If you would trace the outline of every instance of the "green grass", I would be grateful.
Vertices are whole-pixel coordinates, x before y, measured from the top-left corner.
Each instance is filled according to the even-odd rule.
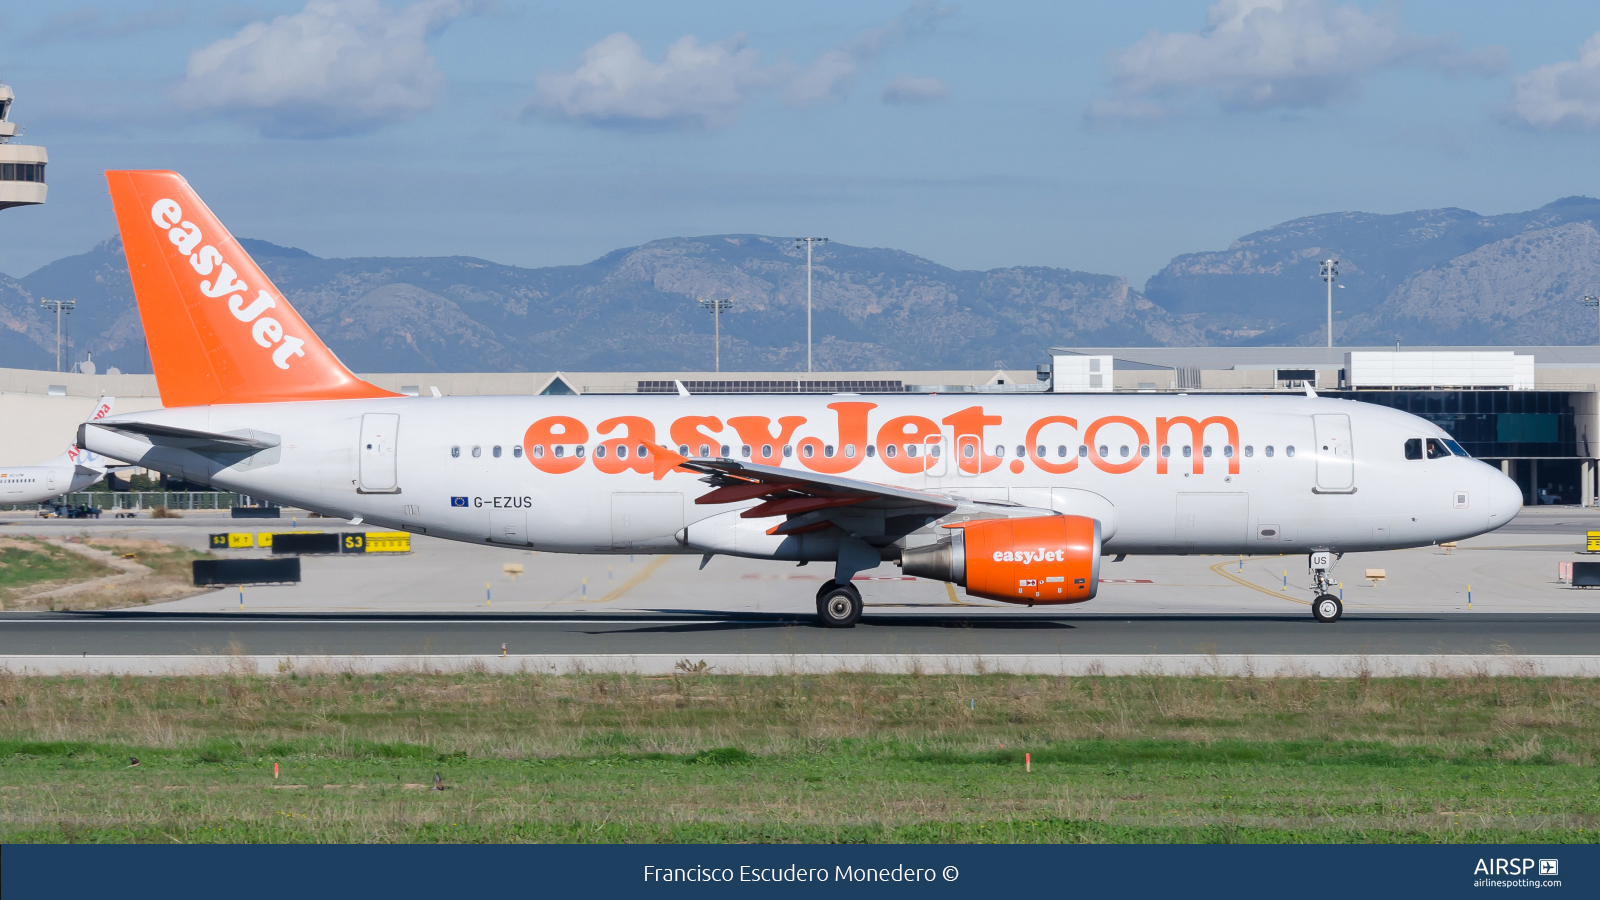
[[[31,536],[8,536],[0,536],[0,600],[31,592],[53,582],[70,583],[117,573],[115,569],[80,555],[51,545]]]
[[[87,841],[1167,842],[1592,842],[1600,839],[1600,681],[1554,679],[1253,679],[844,676],[643,678],[622,676],[330,676],[309,678],[25,679],[0,674],[0,842]]]

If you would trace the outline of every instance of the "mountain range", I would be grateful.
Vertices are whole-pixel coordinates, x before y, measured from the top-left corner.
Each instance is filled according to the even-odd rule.
[[[1600,293],[1600,234],[1600,199],[1569,197],[1528,212],[1484,216],[1457,207],[1396,214],[1334,213],[1296,219],[1240,238],[1225,250],[1181,255],[1146,283],[1143,294],[1177,320],[1202,332],[1205,344],[1286,345],[1326,343],[1326,289],[1319,276],[1319,259],[1340,259],[1335,300],[1335,343],[1344,345],[1407,344],[1589,344],[1596,320],[1580,303],[1584,295]]]
[[[826,244],[815,250],[813,299],[814,365],[819,370],[1022,368],[1042,360],[1051,346],[1298,345],[1324,343],[1325,292],[1317,261],[1331,256],[1340,259],[1334,335],[1339,344],[1587,344],[1596,316],[1578,301],[1600,288],[1600,200],[1573,196],[1528,212],[1486,216],[1455,208],[1393,214],[1333,213],[1293,220],[1240,238],[1226,249],[1181,255],[1136,291],[1124,278],[1043,266],[959,271],[898,250]],[[355,371],[702,371],[711,367],[714,323],[699,299],[730,296],[734,306],[722,315],[722,366],[733,371],[805,370],[805,253],[790,240],[754,234],[663,239],[615,251],[584,265],[529,269],[467,257],[323,259],[293,248],[243,238],[242,243],[323,339]],[[115,236],[85,253],[61,259],[19,279],[0,274],[0,367],[54,368],[55,322],[40,300],[72,299],[70,361],[91,352],[100,370],[149,371],[121,242]]]

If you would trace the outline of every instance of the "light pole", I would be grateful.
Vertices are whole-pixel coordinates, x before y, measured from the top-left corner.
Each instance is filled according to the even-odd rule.
[[[1600,296],[1591,296],[1587,295],[1582,298],[1582,302],[1587,306],[1588,306],[1600,309]]]
[[[807,250],[807,372],[811,374],[812,370],[812,253],[814,244],[830,241],[828,237],[807,237],[795,239],[797,243],[804,242]]]
[[[715,326],[715,358],[716,372],[720,373],[720,311],[731,308],[733,301],[729,297],[719,299],[702,299],[698,302],[704,307],[713,311]]]
[[[1327,284],[1327,330],[1328,336],[1327,345],[1331,350],[1333,346],[1332,303],[1332,294],[1333,284],[1338,275],[1339,260],[1331,258],[1320,262],[1320,276]]]
[[[56,371],[61,372],[62,338],[62,318],[64,314],[69,314],[75,306],[75,300],[41,300],[41,306],[47,310],[52,309],[56,312],[57,328]]]

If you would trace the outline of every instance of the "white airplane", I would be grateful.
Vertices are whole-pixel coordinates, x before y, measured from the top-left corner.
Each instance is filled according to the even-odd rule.
[[[815,601],[823,625],[851,627],[863,612],[855,574],[895,560],[905,573],[962,585],[970,595],[1026,605],[1082,602],[1095,597],[1104,555],[1307,553],[1314,585],[1313,614],[1318,621],[1337,621],[1343,605],[1328,589],[1332,561],[1345,552],[1417,547],[1479,535],[1508,523],[1522,505],[1520,488],[1495,468],[1472,459],[1440,428],[1422,419],[1377,405],[1305,395],[713,395],[648,395],[413,398],[394,394],[358,379],[329,351],[179,175],[161,171],[112,171],[108,181],[165,409],[100,419],[80,427],[79,447],[185,479],[330,514],[452,540],[569,553],[678,553],[835,564]]]
[[[67,493],[84,490],[104,476],[110,466],[96,454],[74,445],[52,460],[32,466],[0,467],[0,504],[21,504],[42,503]],[[101,397],[90,419],[95,422],[111,414],[114,402],[113,397]]]

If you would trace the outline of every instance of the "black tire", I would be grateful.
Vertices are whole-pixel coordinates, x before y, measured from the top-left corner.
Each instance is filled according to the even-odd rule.
[[[851,584],[842,585],[830,580],[820,588],[817,595],[817,611],[819,620],[823,627],[832,628],[847,628],[854,627],[861,617],[864,605],[859,591]]]
[[[1336,595],[1326,593],[1319,596],[1313,601],[1312,608],[1313,615],[1317,622],[1330,623],[1336,622],[1341,618],[1343,610],[1342,603]]]

